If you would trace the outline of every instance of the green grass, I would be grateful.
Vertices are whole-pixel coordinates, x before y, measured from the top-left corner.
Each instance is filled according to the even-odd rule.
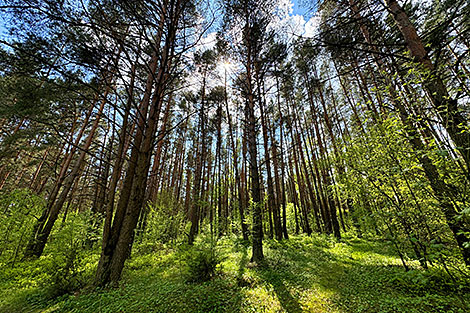
[[[218,269],[218,274],[212,280],[202,283],[188,283],[185,259],[189,250],[165,248],[156,253],[138,256],[134,255],[127,263],[120,288],[83,293],[68,294],[57,298],[50,298],[44,285],[48,281],[40,267],[47,265],[47,257],[34,262],[22,263],[0,274],[0,312],[183,312],[187,313],[194,312],[470,312],[469,283],[451,284],[444,271],[436,268],[427,271],[421,270],[417,264],[411,263],[412,271],[404,272],[399,259],[393,252],[391,245],[383,241],[369,241],[350,237],[338,244],[326,237],[310,237],[298,236],[282,242],[265,240],[265,264],[255,267],[248,266],[251,250],[250,245],[236,238],[219,240],[217,248],[223,260]],[[97,258],[93,255],[83,262],[91,274]]]

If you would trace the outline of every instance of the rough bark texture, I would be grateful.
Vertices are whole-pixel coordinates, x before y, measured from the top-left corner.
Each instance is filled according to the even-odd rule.
[[[183,1],[165,1],[162,11],[161,23],[168,22],[164,44],[161,50],[156,48],[149,65],[149,70],[143,98],[140,107],[140,114],[131,155],[113,223],[108,240],[103,242],[102,253],[96,273],[94,286],[116,285],[120,279],[124,264],[130,253],[139,216],[144,205],[145,191],[150,165],[150,159],[160,111],[169,79],[169,73],[172,66],[172,62],[177,25],[182,12]],[[160,47],[161,33],[157,37],[155,47]],[[162,16],[168,12],[169,16]],[[152,97],[153,85],[155,88]]]
[[[253,62],[252,58],[251,35],[251,27],[247,24],[244,29],[245,41],[248,53],[245,68],[246,66],[246,71],[247,98],[245,111],[246,125],[246,137],[249,155],[249,166],[251,181],[251,194],[253,207],[252,246],[252,262],[261,262],[264,258],[262,242],[263,237],[262,212],[260,180],[257,156],[257,139],[255,109],[254,90],[252,80],[252,66]]]

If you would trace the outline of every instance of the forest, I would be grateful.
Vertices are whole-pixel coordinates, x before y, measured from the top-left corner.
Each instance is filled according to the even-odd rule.
[[[33,312],[470,312],[470,2],[463,0],[0,0],[0,313]]]

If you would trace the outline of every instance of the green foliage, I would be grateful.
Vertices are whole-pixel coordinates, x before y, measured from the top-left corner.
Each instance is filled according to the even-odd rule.
[[[180,239],[186,224],[185,214],[183,213],[182,204],[175,200],[171,194],[167,193],[159,193],[156,203],[148,206],[144,224],[138,230],[138,241],[135,248],[142,253],[148,253],[158,251],[163,243],[175,242],[179,237]],[[145,227],[145,231],[141,230]]]
[[[91,213],[89,210],[85,212],[74,212],[67,214],[66,220],[58,221],[50,237],[47,246],[46,244],[45,254],[60,254],[67,250],[85,250],[85,252],[91,248],[97,253],[100,245],[90,246],[90,242],[101,242],[101,232],[100,232],[102,221],[100,217]],[[99,224],[93,228],[89,226],[95,223]]]
[[[80,258],[84,256],[77,247],[70,247],[62,252],[53,256],[43,269],[48,278],[48,279],[41,282],[41,287],[44,288],[46,296],[50,298],[55,298],[62,295],[76,291],[82,288],[87,284],[91,277],[92,271],[81,263],[80,265]]]
[[[88,211],[86,212],[68,214],[67,219],[60,224],[52,234],[45,251],[45,258],[50,260],[43,269],[49,278],[41,283],[47,295],[52,298],[79,290],[89,283],[94,272],[99,251],[100,245],[93,246],[90,242],[101,242],[101,233],[95,229],[102,229],[99,227],[89,228],[94,222],[101,226],[100,217]]]
[[[210,280],[216,273],[216,269],[221,260],[217,256],[212,249],[201,249],[194,252],[188,260],[189,276],[191,281],[202,282]]]
[[[383,236],[395,243],[395,249],[402,252],[405,260],[412,259],[419,260],[425,268],[428,262],[441,262],[443,256],[460,259],[460,253],[437,200],[429,196],[432,190],[416,154],[426,154],[446,176],[446,181],[452,186],[462,186],[462,182],[457,181],[455,162],[449,160],[448,154],[443,154],[438,150],[434,150],[434,143],[430,144],[429,151],[417,151],[413,153],[399,118],[390,116],[379,124],[368,126],[368,132],[352,138],[345,142],[344,151],[338,161],[347,164],[349,171],[337,177],[338,189],[343,199],[349,199],[351,203],[349,215],[354,226],[367,236]],[[452,200],[459,202],[457,198]]]
[[[398,272],[388,278],[388,282],[397,286],[398,287],[413,293],[427,293],[439,291],[440,292],[447,292],[451,291],[456,293],[463,292],[470,292],[470,281],[460,278],[459,281],[455,281],[450,280],[448,274],[442,271],[435,269],[427,271],[412,270],[407,272]]]
[[[9,312],[129,312],[284,312],[408,312],[412,313],[447,312],[468,312],[469,307],[468,276],[454,274],[455,282],[450,278],[445,270],[438,266],[427,271],[422,270],[416,262],[411,262],[412,271],[405,272],[391,242],[380,240],[365,240],[345,236],[340,244],[328,236],[295,236],[283,241],[265,240],[265,251],[266,261],[264,266],[252,268],[249,264],[250,247],[240,239],[225,237],[215,242],[205,235],[197,239],[194,246],[182,246],[178,250],[162,249],[154,253],[142,255],[135,254],[126,265],[121,288],[101,290],[85,294],[66,295],[51,300],[42,283],[53,280],[43,269],[52,267],[52,257],[48,256],[32,262],[21,263],[16,267],[0,271],[0,312]],[[201,250],[214,249],[222,261],[217,267],[219,273],[206,282],[188,284],[188,259]],[[98,254],[76,255],[74,267],[85,276],[89,273],[87,264],[96,264]],[[64,253],[55,261],[67,266],[67,257]]]
[[[210,280],[216,275],[218,267],[223,260],[217,248],[217,243],[213,238],[201,236],[194,246],[184,245],[180,247],[180,259],[183,264],[185,264],[187,275],[187,280],[190,282],[204,282]]]
[[[63,295],[78,291],[89,283],[96,267],[99,254],[97,245],[94,250],[88,248],[87,243],[90,239],[89,226],[95,217],[90,213],[69,213],[67,219],[63,222],[58,222],[52,233],[48,244],[41,258],[29,261],[20,261],[22,250],[27,238],[32,230],[35,220],[31,215],[39,215],[43,209],[44,199],[25,190],[17,190],[2,198],[2,203],[10,203],[8,219],[4,220],[3,226],[15,223],[22,226],[21,232],[16,232],[11,235],[3,234],[12,240],[11,247],[16,247],[14,251],[6,244],[2,261],[2,271],[0,271],[0,286],[1,291],[0,298],[4,297],[6,302],[11,297],[20,301],[20,308],[26,305],[35,306],[42,306]],[[12,235],[22,232],[26,234],[22,237],[16,238]],[[10,309],[1,309],[4,304],[0,301],[0,311],[10,312]],[[7,290],[16,290],[12,294],[6,293]],[[21,298],[25,293],[29,294],[25,299]],[[27,215],[23,209],[30,208]],[[27,293],[28,290],[35,290],[32,294]],[[13,252],[18,253],[13,255],[13,260],[11,257]]]
[[[0,266],[10,262],[15,262],[20,257],[26,243],[36,219],[40,216],[45,205],[45,202],[43,198],[33,193],[27,189],[19,189],[6,193],[0,194]]]

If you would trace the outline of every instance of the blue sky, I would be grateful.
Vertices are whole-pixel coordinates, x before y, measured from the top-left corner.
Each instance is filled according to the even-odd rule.
[[[306,17],[308,17],[305,15],[308,15],[308,9],[307,11],[303,5],[300,5],[301,0],[292,0],[293,4],[294,4],[293,9],[293,14],[296,15],[302,15]]]
[[[291,2],[293,5],[293,9],[292,16],[299,15],[304,17],[305,21],[308,21],[312,14],[309,9],[306,9],[304,4],[310,2],[306,0],[283,0],[286,2]],[[4,16],[4,14],[0,14],[0,39],[3,40],[7,40],[9,39],[9,35],[8,35],[5,27],[5,23],[7,22]]]

